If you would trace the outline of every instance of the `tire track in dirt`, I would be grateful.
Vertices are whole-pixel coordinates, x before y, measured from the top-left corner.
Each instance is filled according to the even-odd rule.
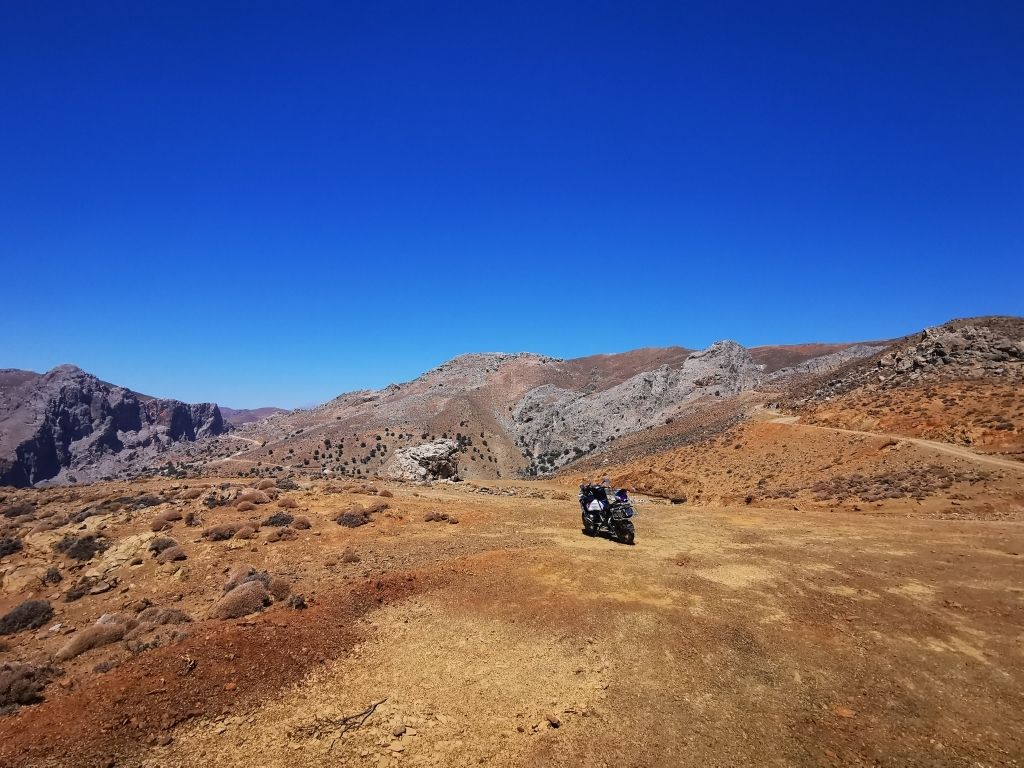
[[[785,416],[771,419],[769,423],[789,425],[804,428],[871,437],[905,441],[926,449],[937,451],[978,463],[1024,472],[1024,463],[1009,459],[979,454],[964,447],[942,442],[896,434],[873,432],[825,426],[800,422],[799,416]]]

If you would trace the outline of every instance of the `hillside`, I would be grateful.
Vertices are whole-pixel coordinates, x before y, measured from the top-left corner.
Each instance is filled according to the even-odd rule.
[[[699,352],[676,347],[563,360],[530,354],[471,354],[457,357],[407,383],[380,390],[348,393],[313,409],[281,413],[243,427],[203,457],[198,448],[183,459],[214,468],[274,476],[279,472],[294,471],[354,477],[383,476],[410,479],[408,452],[431,443],[430,454],[464,479],[495,479],[548,474],[614,442],[672,421],[692,418],[739,394],[813,370],[827,372],[851,360],[875,354],[881,347],[858,345],[813,345],[759,349],[762,358],[795,361],[794,367],[769,370],[736,342],[719,342]]]
[[[223,406],[219,406],[223,419],[225,423],[235,427],[267,418],[277,413],[283,413],[285,409],[273,407],[264,407],[252,409],[236,409]]]

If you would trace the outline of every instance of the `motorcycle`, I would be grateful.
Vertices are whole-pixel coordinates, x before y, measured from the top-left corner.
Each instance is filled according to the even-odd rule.
[[[635,530],[633,520],[635,512],[625,490],[616,490],[609,499],[609,490],[606,486],[585,484],[580,487],[579,500],[581,508],[584,535],[595,536],[602,530],[606,530],[612,538],[630,545],[634,543]]]

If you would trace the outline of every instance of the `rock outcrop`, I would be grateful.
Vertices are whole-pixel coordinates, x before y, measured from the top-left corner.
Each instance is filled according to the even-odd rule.
[[[915,342],[884,355],[879,361],[879,367],[891,375],[919,373],[923,374],[948,366],[970,367],[998,374],[1005,365],[1024,361],[1024,342],[1019,328],[1015,339],[1004,334],[1005,329],[978,324],[959,325],[952,323],[947,325],[926,329]]]
[[[75,473],[83,480],[118,474],[119,458],[128,454],[135,460],[154,457],[174,444],[222,434],[225,427],[218,405],[212,403],[188,404],[176,400],[151,398],[121,387],[104,382],[74,366],[64,364],[42,375],[7,371],[0,378],[0,383],[12,383],[0,392],[0,485],[27,486]]]
[[[679,367],[662,366],[654,370],[638,374],[611,388],[595,393],[589,393],[546,385],[530,391],[517,404],[512,413],[513,428],[517,434],[517,442],[534,457],[542,470],[546,471],[563,466],[578,457],[627,434],[663,423],[677,414],[691,402],[704,398],[723,398],[756,388],[764,377],[763,368],[754,362],[745,348],[734,341],[722,341],[689,355]]]
[[[385,475],[396,480],[410,481],[459,480],[457,459],[459,447],[455,440],[440,439],[431,442],[408,447],[398,451],[385,469]]]
[[[989,381],[1024,384],[1024,319],[1009,317],[982,317],[954,321],[925,330],[891,345],[884,353],[850,366],[840,368],[834,376],[825,377],[814,388],[797,398],[811,402],[821,402],[865,386],[892,389],[951,380],[985,379]]]

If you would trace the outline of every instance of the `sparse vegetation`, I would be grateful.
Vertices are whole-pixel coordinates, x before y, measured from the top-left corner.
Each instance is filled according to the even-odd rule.
[[[152,554],[155,557],[161,554],[165,550],[178,546],[178,542],[175,539],[167,537],[160,537],[151,541],[148,546],[148,549]]]
[[[56,661],[65,661],[76,657],[88,651],[123,639],[128,631],[138,626],[138,621],[131,617],[117,613],[103,615],[96,623],[74,635],[55,655]]]
[[[20,551],[23,547],[22,542],[18,539],[13,537],[5,536],[0,538],[0,557],[10,555]]]
[[[278,512],[269,516],[263,521],[263,525],[273,527],[290,525],[294,520],[293,516],[283,512]]]
[[[68,534],[53,546],[55,550],[74,560],[85,561],[91,560],[96,554],[105,551],[110,543],[103,537],[93,534],[78,536]]]
[[[10,635],[28,629],[34,629],[40,627],[53,617],[53,609],[49,602],[45,600],[34,599],[24,601],[0,618],[0,635]]]
[[[47,684],[60,673],[57,669],[47,666],[40,666],[14,661],[0,663],[0,714],[9,714],[17,710],[19,706],[38,703],[43,700],[42,692]]]
[[[262,581],[252,580],[240,584],[229,591],[215,604],[211,612],[212,618],[227,619],[233,619],[262,611],[271,601],[270,594]]]

